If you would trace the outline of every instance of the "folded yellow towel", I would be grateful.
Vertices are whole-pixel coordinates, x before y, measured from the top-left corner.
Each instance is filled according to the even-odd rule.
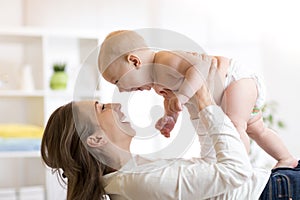
[[[33,125],[21,124],[0,124],[0,137],[5,138],[42,138],[43,133],[44,129],[41,127]]]

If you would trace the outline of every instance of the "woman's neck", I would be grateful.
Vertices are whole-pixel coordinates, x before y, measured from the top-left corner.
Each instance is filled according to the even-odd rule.
[[[129,149],[129,147],[123,147],[112,145],[111,147],[106,150],[108,150],[106,153],[109,161],[110,162],[106,164],[108,165],[112,168],[118,170],[121,168],[133,157]]]

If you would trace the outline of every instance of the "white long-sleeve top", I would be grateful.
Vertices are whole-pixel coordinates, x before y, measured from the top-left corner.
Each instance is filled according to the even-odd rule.
[[[112,200],[128,199],[137,200],[196,200],[200,199],[245,200],[253,200],[258,199],[268,180],[270,173],[265,170],[253,169],[239,135],[229,118],[225,115],[220,107],[216,106],[209,106],[199,112],[199,118],[206,127],[208,135],[212,140],[216,154],[216,162],[210,163],[205,160],[200,158],[186,159],[167,159],[143,162],[141,158],[135,158],[130,161],[118,171],[104,176],[105,184],[105,189]]]

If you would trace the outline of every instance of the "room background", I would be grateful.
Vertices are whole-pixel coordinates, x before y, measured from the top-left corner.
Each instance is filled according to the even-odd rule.
[[[294,0],[281,1],[261,0],[244,1],[232,0],[225,1],[217,0],[206,1],[202,0],[131,0],[127,1],[121,0],[90,0],[86,1],[80,0],[0,0],[0,29],[10,28],[31,27],[50,30],[85,31],[108,33],[113,30],[124,29],[157,28],[169,29],[185,35],[193,40],[203,47],[207,53],[232,57],[236,58],[246,65],[254,68],[264,76],[267,90],[267,100],[277,102],[277,116],[285,122],[285,128],[277,130],[290,150],[295,156],[300,157],[300,150],[298,142],[300,138],[298,117],[300,112],[300,95],[297,88],[300,84],[300,53],[299,49],[300,41],[300,29],[298,25],[300,16],[298,2]],[[11,59],[14,55],[9,55]]]
[[[296,0],[289,0],[284,2],[267,0],[261,1],[240,1],[236,0],[222,1],[217,0],[207,1],[188,0],[184,2],[179,0],[170,1],[166,0],[133,0],[129,1],[115,0],[108,1],[100,0],[91,0],[87,1],[79,0],[72,1],[68,0],[13,0],[7,1],[1,0],[0,23],[2,27],[18,27],[22,26],[41,27],[52,29],[91,30],[104,30],[111,31],[121,29],[134,29],[151,27],[169,29],[184,34],[200,44],[210,54],[222,54],[226,56],[234,56],[247,65],[255,67],[263,73],[267,87],[268,99],[278,102],[278,113],[286,124],[286,129],[279,131],[283,138],[295,155],[299,157],[300,153],[297,140],[300,136],[298,132],[298,115],[300,108],[298,104],[300,96],[296,89],[300,82],[299,69],[300,60],[299,51],[300,40],[299,36],[300,30],[297,25],[297,19],[299,19],[298,5]]]

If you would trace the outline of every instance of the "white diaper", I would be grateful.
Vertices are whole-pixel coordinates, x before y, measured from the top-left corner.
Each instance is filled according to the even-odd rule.
[[[256,103],[255,108],[261,109],[263,106],[265,102],[266,98],[265,87],[261,76],[254,72],[250,69],[246,67],[237,61],[233,59],[231,59],[230,62],[230,66],[228,70],[227,76],[225,80],[224,90],[234,81],[236,81],[245,78],[253,78],[256,82],[258,95]]]

